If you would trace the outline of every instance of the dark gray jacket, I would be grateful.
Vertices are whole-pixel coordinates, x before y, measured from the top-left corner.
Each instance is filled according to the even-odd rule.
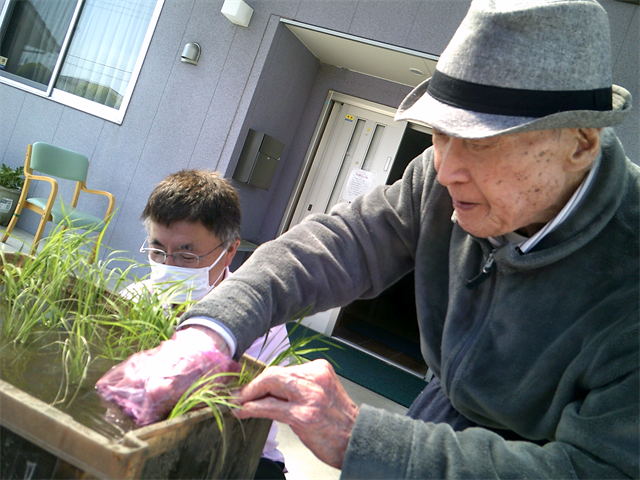
[[[527,254],[522,255],[510,244],[493,252],[494,263],[486,279],[470,287],[466,282],[478,275],[493,249],[487,240],[472,237],[450,221],[452,209],[449,193],[437,183],[431,148],[409,165],[402,179],[392,186],[380,188],[347,206],[340,206],[329,215],[314,216],[278,239],[260,247],[236,273],[186,314],[211,316],[226,324],[236,337],[240,353],[272,325],[292,319],[310,304],[318,312],[359,298],[375,296],[415,267],[416,302],[424,358],[441,381],[445,393],[459,412],[480,425],[512,431],[531,441],[548,441],[544,446],[525,441],[510,442],[482,427],[455,432],[448,425],[422,422],[366,406],[361,408],[343,465],[342,478],[600,478],[639,477],[639,231],[640,169],[627,159],[613,132],[603,135],[603,159],[594,183],[573,215]]]

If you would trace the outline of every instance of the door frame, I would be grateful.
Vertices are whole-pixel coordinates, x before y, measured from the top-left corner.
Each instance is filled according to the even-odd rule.
[[[276,236],[280,236],[290,228],[292,220],[314,160],[317,154],[322,137],[327,128],[331,112],[333,107],[336,102],[346,103],[354,106],[363,108],[378,113],[386,115],[395,116],[397,109],[331,90],[329,90],[306,153],[299,173],[279,226]]]

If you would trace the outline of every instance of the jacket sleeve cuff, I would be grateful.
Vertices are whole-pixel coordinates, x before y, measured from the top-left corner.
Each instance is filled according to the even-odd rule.
[[[211,329],[220,335],[226,343],[230,350],[230,357],[233,358],[236,352],[237,347],[237,343],[234,336],[229,329],[228,329],[223,325],[212,318],[204,317],[192,317],[180,323],[177,330],[190,326],[197,325]]]
[[[416,472],[411,473],[411,444],[413,440],[413,424],[415,420],[405,416],[392,413],[366,405],[362,405],[349,443],[342,468],[341,479],[364,479],[413,478]],[[430,424],[423,423],[425,427]]]

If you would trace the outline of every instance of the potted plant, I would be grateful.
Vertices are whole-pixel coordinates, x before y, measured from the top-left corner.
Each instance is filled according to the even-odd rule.
[[[7,226],[10,221],[18,202],[24,182],[24,167],[20,166],[15,168],[9,167],[3,163],[0,172],[0,226]]]

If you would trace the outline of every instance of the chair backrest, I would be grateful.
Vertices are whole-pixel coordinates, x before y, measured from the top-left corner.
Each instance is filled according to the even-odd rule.
[[[87,177],[89,162],[87,157],[77,152],[42,142],[37,142],[33,144],[30,162],[30,167],[34,170],[50,175],[70,180],[85,182]]]

